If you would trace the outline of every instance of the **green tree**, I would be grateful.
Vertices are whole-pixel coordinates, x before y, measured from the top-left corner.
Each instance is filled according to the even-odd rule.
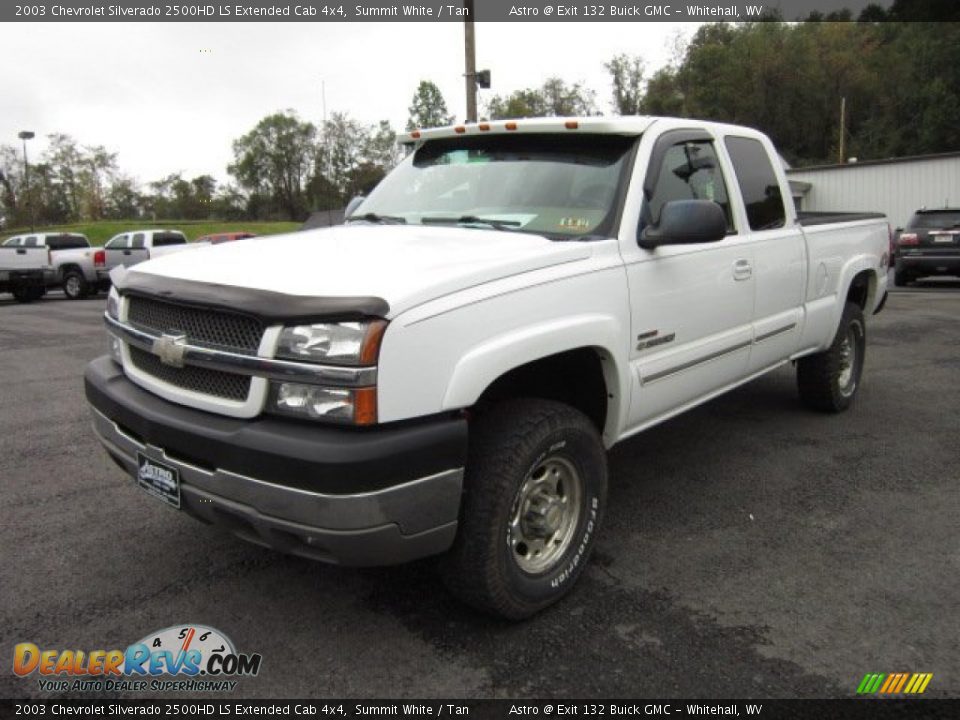
[[[293,110],[271,114],[262,119],[253,130],[233,142],[234,162],[228,166],[228,172],[236,179],[239,186],[247,191],[258,207],[258,216],[272,215],[295,219],[303,218],[308,210],[305,188],[315,164],[316,152],[316,127],[311,123],[301,121]]]
[[[117,171],[117,155],[108,151],[102,146],[86,147],[84,153],[84,166],[83,179],[86,187],[87,217],[94,220],[103,219],[105,212],[104,186]]]
[[[924,1],[897,0],[887,13],[872,7],[862,13],[860,22],[833,22],[848,15],[815,16],[807,22],[790,24],[774,20],[735,25],[715,24],[700,26],[672,65],[655,72],[647,84],[642,103],[643,113],[705,118],[757,127],[770,135],[786,158],[795,164],[838,162],[841,144],[841,104],[845,107],[842,142],[845,155],[865,159],[960,149],[960,60],[960,23],[946,22],[935,24],[893,21],[925,8]]]
[[[450,125],[453,121],[453,117],[449,112],[442,94],[438,87],[431,81],[423,80],[419,84],[408,110],[409,116],[406,127],[408,131],[420,128],[429,128]]]
[[[140,216],[143,203],[143,199],[140,192],[138,184],[134,178],[121,173],[114,177],[106,194],[105,216],[111,219],[133,219]]]
[[[580,83],[568,84],[558,77],[552,77],[547,79],[541,87],[518,90],[505,97],[496,95],[487,102],[486,115],[491,119],[562,116],[582,116],[596,114],[596,93]]]
[[[345,113],[334,112],[324,126],[317,152],[314,173],[310,182],[309,191],[313,207],[319,209],[341,208],[355,195],[368,193],[396,163],[399,158],[395,134],[386,120],[374,126],[367,126],[355,120]]]
[[[610,74],[613,87],[613,104],[614,112],[620,115],[637,115],[642,113],[644,89],[645,64],[641,56],[632,56],[622,53],[615,56],[608,62],[604,66]]]

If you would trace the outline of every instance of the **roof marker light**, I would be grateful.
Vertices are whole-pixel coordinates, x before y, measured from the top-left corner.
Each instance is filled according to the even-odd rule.
[[[491,129],[489,124],[487,123],[479,123],[478,127],[480,131],[488,131]]]
[[[463,126],[456,126],[454,129],[455,133],[462,134],[466,132],[466,128]]]
[[[505,125],[506,130],[513,131],[513,130],[517,130],[517,123],[515,122],[507,122]]]
[[[565,122],[565,128],[573,130],[578,128],[578,122],[576,121],[571,120]]]

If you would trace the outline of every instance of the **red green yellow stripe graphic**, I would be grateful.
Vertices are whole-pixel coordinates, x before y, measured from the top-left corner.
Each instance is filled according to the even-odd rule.
[[[923,694],[933,677],[933,673],[867,673],[863,678],[856,691],[857,694]]]

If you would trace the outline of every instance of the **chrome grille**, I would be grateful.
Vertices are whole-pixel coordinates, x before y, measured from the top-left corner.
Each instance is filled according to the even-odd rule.
[[[259,320],[242,314],[216,310],[207,310],[154,299],[133,296],[129,298],[128,313],[128,322],[138,329],[157,335],[175,332],[185,334],[189,344],[219,349],[256,356],[265,327]]]
[[[216,397],[238,401],[245,401],[249,394],[251,377],[193,366],[178,368],[163,364],[160,359],[151,353],[131,345],[129,349],[131,361],[140,371],[176,387]]]

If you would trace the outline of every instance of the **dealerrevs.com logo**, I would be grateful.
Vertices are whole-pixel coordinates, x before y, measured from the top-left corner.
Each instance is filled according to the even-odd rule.
[[[238,683],[233,677],[258,675],[262,659],[260,654],[238,653],[233,644],[224,634],[213,628],[196,624],[186,624],[169,627],[149,635],[124,649],[100,650],[42,649],[35,644],[27,642],[17,644],[14,649],[13,669],[16,676],[27,677],[37,673],[40,690],[49,692],[78,691],[168,691],[175,692],[198,691],[232,691]]]

